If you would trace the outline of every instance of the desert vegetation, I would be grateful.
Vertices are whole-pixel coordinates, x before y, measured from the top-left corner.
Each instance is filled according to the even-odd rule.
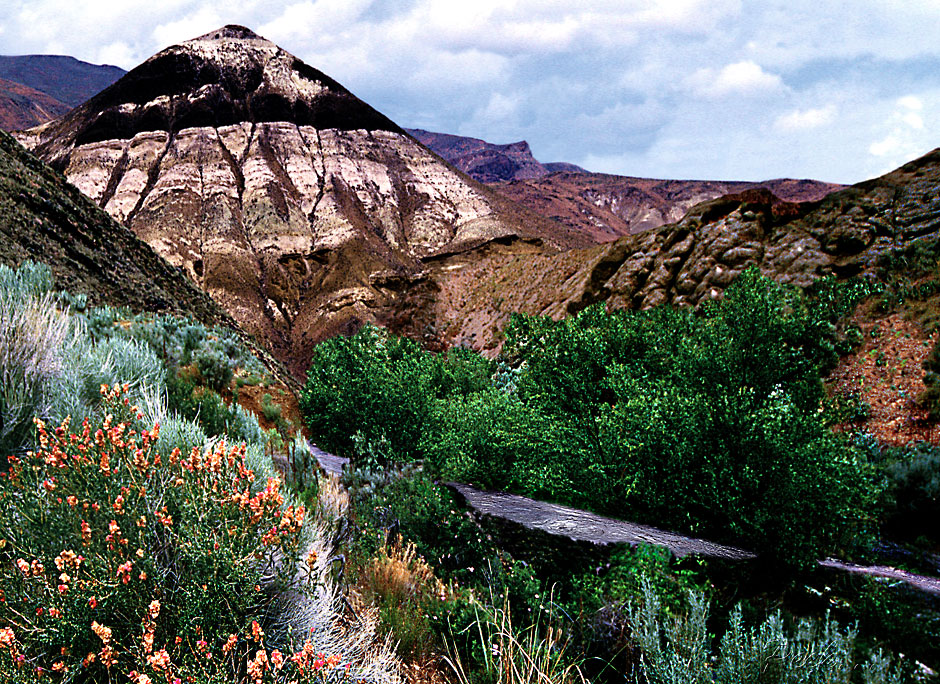
[[[369,612],[361,614],[355,634],[348,633],[334,575],[333,516],[318,499],[300,501],[297,484],[274,471],[270,454],[279,436],[262,430],[254,415],[220,398],[234,376],[263,376],[266,370],[225,333],[180,319],[131,315],[129,311],[87,308],[82,297],[54,291],[49,270],[28,262],[16,270],[0,266],[0,290],[5,304],[0,322],[4,469],[0,482],[0,669],[4,681],[177,682],[393,681],[397,677],[394,657],[375,637]]]
[[[807,290],[780,285],[751,270],[739,277],[723,298],[692,311],[664,306],[645,311],[614,311],[596,305],[564,319],[515,315],[507,329],[501,354],[493,360],[459,347],[438,355],[374,326],[318,345],[300,402],[315,442],[351,459],[354,468],[344,477],[351,494],[353,564],[364,592],[381,605],[389,633],[403,635],[401,656],[419,660],[444,652],[458,678],[467,681],[530,681],[525,665],[547,672],[551,681],[907,681],[918,668],[888,651],[902,649],[934,664],[939,611],[935,600],[865,580],[824,577],[813,567],[820,557],[873,558],[878,536],[896,530],[935,539],[927,514],[935,504],[933,447],[885,449],[844,425],[857,408],[850,398],[826,394],[821,377],[862,339],[850,317],[860,301],[886,301],[895,290],[873,280],[820,281]],[[534,541],[537,551],[460,512],[460,502],[439,482],[451,480],[530,495],[739,545],[759,553],[756,563],[739,569],[647,552],[573,553]],[[409,592],[379,580],[369,563],[375,558],[398,558],[404,578],[420,575],[439,590]]]

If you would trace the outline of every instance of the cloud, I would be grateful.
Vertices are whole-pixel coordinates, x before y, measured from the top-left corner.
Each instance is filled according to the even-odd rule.
[[[783,89],[783,82],[779,75],[766,72],[762,67],[753,61],[746,60],[727,65],[718,71],[710,68],[703,68],[696,71],[688,80],[691,87],[696,94],[706,97],[721,97],[732,94],[753,94],[757,93],[779,91]]]
[[[831,104],[824,107],[813,108],[802,110],[796,109],[781,115],[774,121],[774,128],[779,131],[786,132],[806,131],[828,125],[834,121],[837,113],[837,108]]]
[[[897,99],[893,110],[887,118],[883,126],[887,131],[881,138],[868,145],[868,152],[875,157],[886,160],[886,165],[882,170],[887,171],[929,150],[931,143],[922,114],[925,109],[923,99],[913,95],[906,95]]]
[[[167,46],[230,22],[246,25],[333,77],[398,123],[501,141],[526,138],[538,158],[572,161],[631,176],[721,178],[812,177],[854,182],[937,144],[930,132],[940,130],[940,44],[940,5],[934,0],[909,0],[903,12],[882,0],[856,0],[850,13],[839,3],[793,0],[784,4],[742,0],[484,0],[468,4],[444,0],[242,0],[235,5],[217,0],[7,0],[0,18],[3,53],[56,53],[130,68]]]

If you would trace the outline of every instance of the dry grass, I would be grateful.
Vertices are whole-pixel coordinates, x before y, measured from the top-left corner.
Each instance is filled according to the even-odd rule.
[[[428,615],[428,604],[448,599],[449,590],[435,575],[424,559],[418,556],[412,543],[403,543],[400,536],[390,542],[386,540],[375,557],[360,569],[357,586],[361,601],[377,609],[385,629],[389,635],[397,644],[397,651],[410,667],[405,669],[420,670],[436,660],[434,633]]]
[[[519,630],[513,626],[508,600],[504,600],[501,608],[479,607],[478,619],[475,625],[484,656],[482,662],[474,664],[476,669],[484,670],[487,681],[500,684],[586,684],[586,680],[576,663],[568,662],[565,656],[567,641],[550,614],[544,613],[529,627]],[[471,678],[458,656],[446,659],[459,684],[468,684],[479,679]]]

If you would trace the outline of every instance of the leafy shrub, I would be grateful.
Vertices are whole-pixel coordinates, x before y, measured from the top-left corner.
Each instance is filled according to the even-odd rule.
[[[367,325],[350,338],[336,337],[315,347],[307,382],[300,396],[300,403],[313,437],[318,444],[340,455],[353,455],[352,435],[359,431],[370,441],[384,437],[391,441],[393,452],[404,458],[414,458],[420,454],[419,445],[423,427],[430,422],[433,396],[433,357],[422,350],[413,341],[389,335],[383,330]]]
[[[230,359],[216,349],[200,349],[193,356],[193,360],[207,386],[219,393],[228,386],[234,375],[234,370]]]
[[[669,307],[609,313],[599,304],[560,321],[538,316],[514,316],[507,330],[503,357],[497,365],[463,349],[441,356],[422,351],[415,343],[367,326],[350,339],[335,338],[318,346],[300,403],[315,439],[326,448],[380,466],[393,454],[406,459],[423,458],[443,477],[557,500],[611,514],[741,543],[788,565],[811,564],[820,554],[864,540],[875,486],[866,462],[847,440],[831,433],[819,407],[824,397],[819,371],[837,355],[840,318],[874,287],[863,280],[843,285],[824,279],[808,293],[772,282],[753,269],[743,272],[721,302],[707,303],[699,313]]]
[[[122,405],[120,388],[106,395],[107,418],[70,435],[67,425],[52,431],[39,424],[40,449],[22,460],[13,459],[9,475],[0,481],[0,586],[5,600],[0,606],[1,670],[22,681],[43,671],[79,673],[101,682],[119,675],[138,677],[234,676],[251,657],[246,646],[265,649],[265,614],[276,592],[293,587],[302,549],[305,510],[285,505],[275,479],[260,490],[252,484],[253,474],[245,466],[244,447],[229,448],[222,444],[185,454],[175,451],[163,460],[152,451],[160,429],[145,430],[135,419],[136,408]]]
[[[880,467],[886,478],[886,525],[889,532],[894,538],[915,539],[922,535],[934,540],[940,539],[940,447],[924,442],[908,447],[888,449],[880,456]]]
[[[852,543],[866,523],[874,488],[865,461],[844,438],[832,435],[818,409],[823,397],[819,368],[832,354],[834,292],[826,285],[810,299],[751,270],[741,275],[721,302],[707,305],[697,314],[664,306],[649,311],[608,313],[598,305],[561,321],[529,316],[515,316],[506,332],[506,360],[517,369],[511,392],[478,393],[439,410],[440,434],[433,434],[432,461],[450,477],[549,497],[595,510],[737,542],[789,564],[811,563],[820,553]],[[864,287],[841,306],[847,311]]]

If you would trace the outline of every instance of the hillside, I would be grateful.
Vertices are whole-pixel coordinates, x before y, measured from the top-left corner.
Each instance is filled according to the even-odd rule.
[[[206,325],[227,327],[237,332],[255,354],[264,359],[279,377],[285,376],[268,354],[249,338],[213,300],[132,233],[109,217],[62,177],[28,153],[9,135],[0,130],[0,263],[15,267],[27,259],[46,263],[52,270],[59,288],[88,295],[89,304],[131,308],[135,311],[173,313],[192,318]]]
[[[162,51],[65,117],[22,134],[20,139],[93,200],[184,271],[273,352],[301,373],[314,343],[367,321],[391,322],[410,306],[405,301],[416,284],[429,281],[427,261],[458,253],[549,251],[590,243],[581,235],[527,212],[456,171],[415,142],[396,125],[332,79],[245,28],[230,26]]]
[[[0,78],[22,84],[46,94],[71,108],[77,106],[110,85],[124,74],[124,70],[112,65],[97,65],[82,61],[70,56],[54,55],[24,55],[16,56],[0,55]]]
[[[884,176],[837,191],[816,202],[786,203],[765,189],[751,189],[696,205],[679,221],[625,237],[597,247],[551,255],[522,255],[495,259],[484,266],[456,258],[445,265],[451,278],[438,294],[431,313],[445,339],[472,343],[480,349],[499,345],[498,330],[505,325],[513,311],[548,314],[558,317],[604,300],[609,307],[646,308],[659,304],[696,305],[704,299],[718,297],[745,267],[755,263],[764,274],[781,281],[805,286],[824,275],[848,276],[873,272],[881,259],[919,243],[936,240],[940,235],[938,187],[940,183],[940,151],[935,151]]]
[[[62,115],[69,110],[69,106],[56,100],[51,96],[22,84],[0,78],[0,129],[9,131],[28,128]]]
[[[506,196],[531,210],[584,233],[599,243],[612,241],[622,236],[640,232],[680,220],[689,209],[698,203],[715,199],[726,194],[737,193],[754,188],[766,188],[783,200],[793,202],[816,201],[845,186],[813,180],[777,179],[759,182],[692,180],[662,180],[593,173],[555,173],[549,176],[523,180],[517,179],[495,183],[494,187]]]

